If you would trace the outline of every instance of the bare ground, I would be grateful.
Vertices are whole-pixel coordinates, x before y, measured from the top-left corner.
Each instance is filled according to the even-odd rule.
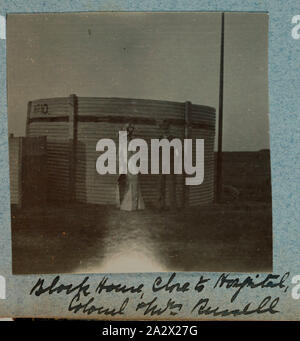
[[[115,208],[77,205],[72,207],[67,206],[12,210],[12,234],[13,274],[55,273],[120,272],[198,271],[237,272],[270,272],[272,268],[272,228],[271,205],[267,203],[253,202],[245,202],[241,204],[218,204],[186,210],[170,211],[147,210],[134,212],[119,211]]]

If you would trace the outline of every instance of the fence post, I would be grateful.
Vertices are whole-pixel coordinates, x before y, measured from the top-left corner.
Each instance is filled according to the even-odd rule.
[[[76,199],[76,163],[77,131],[77,118],[78,108],[77,97],[74,93],[69,96],[69,201],[73,203]]]
[[[221,19],[221,38],[220,61],[220,73],[219,96],[219,105],[218,138],[217,164],[217,196],[216,200],[219,204],[222,200],[223,172],[223,154],[222,156],[223,148],[223,103],[224,81],[224,31],[225,15],[223,11]]]

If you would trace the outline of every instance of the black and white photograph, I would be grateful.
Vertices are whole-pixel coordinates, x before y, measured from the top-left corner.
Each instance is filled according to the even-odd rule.
[[[7,14],[7,80],[12,253],[12,274],[99,273],[188,272],[230,272],[263,273],[272,271],[272,219],[268,77],[268,17],[267,13],[225,12],[80,12],[62,13]]]

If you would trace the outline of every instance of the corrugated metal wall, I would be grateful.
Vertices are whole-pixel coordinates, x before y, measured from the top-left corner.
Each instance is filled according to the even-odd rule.
[[[151,138],[162,138],[163,134],[160,124],[164,120],[170,124],[169,132],[171,136],[183,139],[185,135],[186,103],[181,103],[164,101],[111,98],[99,98],[70,96],[69,98],[45,99],[32,102],[29,112],[28,123],[28,136],[34,136],[47,135],[49,197],[55,200],[70,198],[70,191],[74,191],[74,199],[80,202],[99,204],[116,204],[116,189],[118,175],[99,175],[96,171],[96,161],[100,153],[96,152],[96,144],[100,138],[110,138],[117,142],[119,129],[120,131],[125,123],[132,122],[135,128],[133,137],[145,138],[149,146]],[[205,179],[203,184],[198,186],[188,186],[189,197],[187,201],[189,205],[198,205],[212,202],[214,193],[214,156],[215,112],[213,108],[191,104],[189,111],[189,138],[205,138]],[[160,175],[141,175],[140,179],[142,192],[146,206],[157,205],[160,194]],[[184,206],[184,175],[176,175],[176,197],[178,206]],[[75,177],[70,185],[71,171],[70,163],[74,162]],[[166,199],[169,204],[170,200],[168,190],[169,186],[166,186]],[[171,176],[166,176],[166,182],[171,181]]]
[[[48,193],[47,197],[51,201],[64,201],[69,200],[70,185],[69,182],[70,152],[69,129],[69,119],[70,107],[69,98],[53,98],[49,99],[32,101],[29,107],[29,111],[27,133],[29,137],[42,136],[47,136],[47,171]]]
[[[20,205],[21,203],[21,169],[22,165],[21,160],[21,150],[22,146],[21,141],[22,138],[18,137],[9,137],[9,160],[10,182],[10,196],[11,204]]]

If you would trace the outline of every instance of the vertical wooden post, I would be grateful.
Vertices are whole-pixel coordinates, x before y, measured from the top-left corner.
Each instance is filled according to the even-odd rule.
[[[25,167],[24,163],[25,159],[24,154],[25,154],[24,141],[24,137],[17,137],[18,141],[18,161],[19,165],[18,174],[18,181],[19,195],[19,199],[17,207],[22,209],[24,197],[24,188],[23,184],[24,180],[24,171]]]
[[[185,123],[184,132],[184,139],[188,139],[190,134],[190,117],[191,107],[191,103],[190,101],[186,101],[185,104],[185,108],[184,119]],[[184,170],[184,174],[183,193],[183,207],[188,207],[189,205],[189,186],[188,186],[185,184],[186,174]],[[184,142],[183,145],[183,169],[184,167],[184,154],[185,156],[184,147]]]
[[[218,141],[217,162],[217,202],[221,202],[222,192],[222,153],[223,131],[223,99],[224,77],[224,12],[222,13],[221,28],[221,40],[220,63],[220,73],[219,96],[219,111],[218,134]]]
[[[77,95],[73,94],[69,96],[69,201],[74,202],[76,198],[76,159],[77,139],[77,116],[78,110]]]
[[[40,173],[39,177],[42,177],[41,182],[41,186],[43,194],[41,196],[41,201],[43,202],[43,206],[45,206],[47,201],[48,186],[47,175],[47,136],[42,136],[39,143],[40,143],[40,148],[39,165]]]

